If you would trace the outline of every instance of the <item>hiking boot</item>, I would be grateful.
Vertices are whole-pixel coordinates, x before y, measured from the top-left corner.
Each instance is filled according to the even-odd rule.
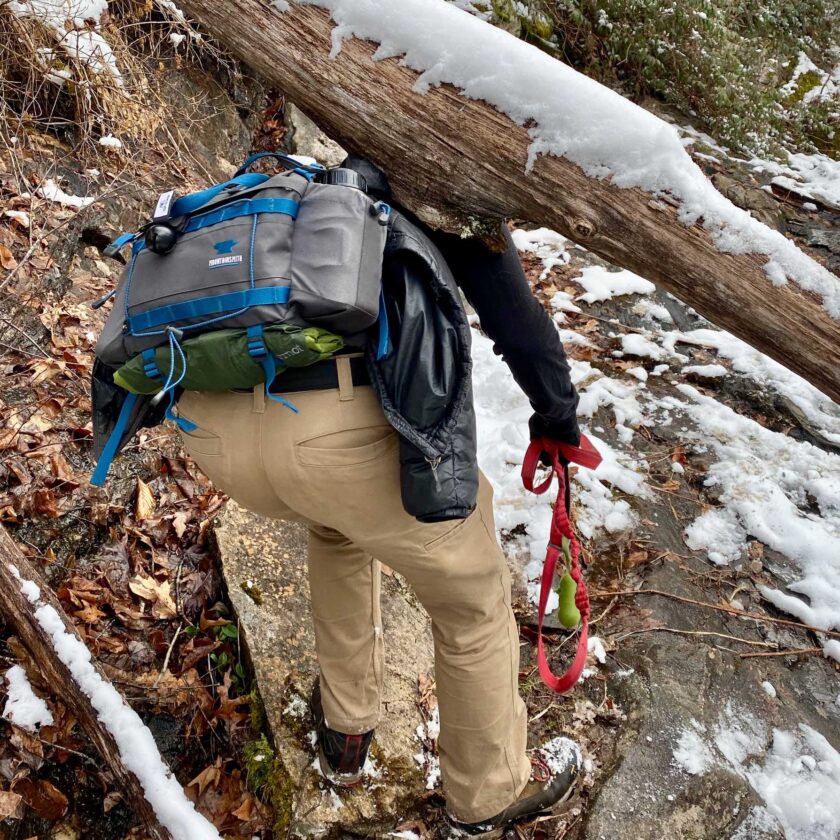
[[[489,839],[502,837],[506,829],[515,823],[530,820],[549,813],[550,809],[568,799],[581,772],[582,762],[580,751],[576,743],[564,737],[556,737],[531,753],[530,757],[532,768],[530,780],[514,802],[496,816],[476,823],[463,823],[449,816],[452,837],[468,836]]]
[[[327,780],[338,787],[348,788],[360,784],[374,731],[355,735],[344,734],[329,728],[326,723],[322,707],[320,687],[317,681],[310,700],[311,709],[315,722],[321,772]]]

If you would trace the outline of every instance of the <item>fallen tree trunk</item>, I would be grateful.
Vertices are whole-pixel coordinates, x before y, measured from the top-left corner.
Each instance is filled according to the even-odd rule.
[[[58,697],[68,706],[95,747],[105,766],[109,769],[126,801],[143,824],[151,840],[172,840],[171,834],[160,823],[152,807],[146,798],[141,784],[137,777],[122,764],[117,743],[100,720],[88,697],[84,694],[66,666],[58,656],[52,642],[34,615],[35,607],[21,591],[21,580],[34,582],[40,588],[40,601],[53,607],[63,622],[68,633],[78,637],[72,624],[67,618],[58,602],[3,528],[0,525],[0,614],[19,638],[31,656],[44,680]],[[17,568],[20,579],[13,573],[11,567]],[[103,680],[108,680],[100,671]]]
[[[764,269],[767,255],[722,253],[703,226],[681,224],[675,208],[637,188],[619,188],[608,181],[595,179],[564,157],[541,153],[528,175],[525,171],[531,138],[527,129],[485,102],[464,97],[456,88],[445,84],[422,93],[414,89],[419,74],[393,58],[373,62],[374,44],[356,39],[346,40],[336,58],[329,57],[334,23],[325,9],[293,2],[285,13],[258,0],[184,0],[182,5],[246,63],[279,88],[345,148],[365,154],[388,174],[396,199],[435,227],[461,231],[471,219],[521,218],[550,227],[610,261],[642,275],[688,303],[700,313],[807,379],[835,400],[840,402],[840,369],[835,360],[840,341],[840,323],[827,312],[818,296],[793,283],[771,283]]]

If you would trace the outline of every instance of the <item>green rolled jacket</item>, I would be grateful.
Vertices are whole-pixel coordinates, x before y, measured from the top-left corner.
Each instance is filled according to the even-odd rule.
[[[245,329],[225,329],[205,333],[180,343],[186,364],[176,351],[171,380],[176,381],[186,390],[207,391],[223,391],[235,388],[250,388],[264,382],[264,370],[260,363],[249,354],[247,335]],[[287,367],[304,367],[328,358],[343,348],[344,343],[341,337],[317,327],[299,327],[291,325],[276,325],[266,327],[263,334],[266,347],[275,356],[278,375]],[[116,371],[114,377],[115,383],[130,392],[147,395],[157,393],[163,386],[170,373],[170,367],[173,363],[170,347],[164,344],[155,350],[155,361],[162,378],[148,376],[145,371],[145,362],[141,355],[136,356]]]

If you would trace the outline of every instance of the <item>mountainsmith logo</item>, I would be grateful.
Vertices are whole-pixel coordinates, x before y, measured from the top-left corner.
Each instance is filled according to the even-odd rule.
[[[208,267],[212,269],[235,265],[242,263],[243,259],[243,255],[239,254],[240,255],[231,255],[214,258],[209,260]]]

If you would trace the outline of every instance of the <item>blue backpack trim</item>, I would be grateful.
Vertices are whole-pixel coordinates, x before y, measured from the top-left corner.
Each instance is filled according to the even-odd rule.
[[[115,257],[119,251],[135,237],[135,233],[132,232],[128,233],[123,233],[111,242],[103,251],[103,255],[107,257]]]
[[[233,219],[260,214],[281,214],[296,219],[299,209],[299,202],[293,199],[276,197],[272,198],[244,199],[227,204],[215,210],[192,217],[180,232],[183,234],[193,232],[215,224]],[[103,255],[114,258],[124,246],[134,241],[132,253],[137,254],[146,248],[144,240],[137,237],[137,232],[124,233],[115,239],[104,249]],[[175,207],[183,200],[179,199]],[[106,297],[102,302],[106,302]]]
[[[171,207],[168,215],[170,219],[191,214],[232,186],[238,186],[242,188],[248,188],[260,185],[268,180],[269,176],[261,173],[244,173],[226,182],[218,184],[201,191],[178,198]]]
[[[275,357],[268,349],[264,340],[264,328],[262,324],[247,327],[248,347],[249,355],[261,364],[263,368],[265,383],[264,387],[266,397],[273,401],[280,403],[295,413],[299,413],[299,409],[289,401],[279,395],[273,394],[269,389],[277,374],[277,366]]]
[[[296,218],[299,210],[299,204],[297,200],[279,197],[246,199],[230,203],[210,212],[192,217],[184,229],[184,233],[190,233],[218,223],[241,217],[262,214],[281,214]]]
[[[156,348],[152,347],[143,350],[141,354],[144,362],[144,372],[146,376],[152,379],[162,379],[162,375],[157,365],[155,356]]]
[[[122,407],[116,423],[105,445],[91,478],[91,485],[99,487],[103,486],[109,468],[114,458],[121,439],[127,427],[130,417],[138,398],[138,394],[128,393]]]
[[[377,361],[383,358],[389,353],[389,324],[383,289],[380,289],[378,324],[379,332],[378,336]]]
[[[207,315],[215,315],[262,305],[283,304],[289,302],[290,286],[271,286],[244,290],[213,296],[192,299],[152,309],[126,319],[129,332],[134,335],[142,335],[144,331],[171,323]],[[201,324],[187,325],[179,328],[184,331],[205,325],[205,322]]]

